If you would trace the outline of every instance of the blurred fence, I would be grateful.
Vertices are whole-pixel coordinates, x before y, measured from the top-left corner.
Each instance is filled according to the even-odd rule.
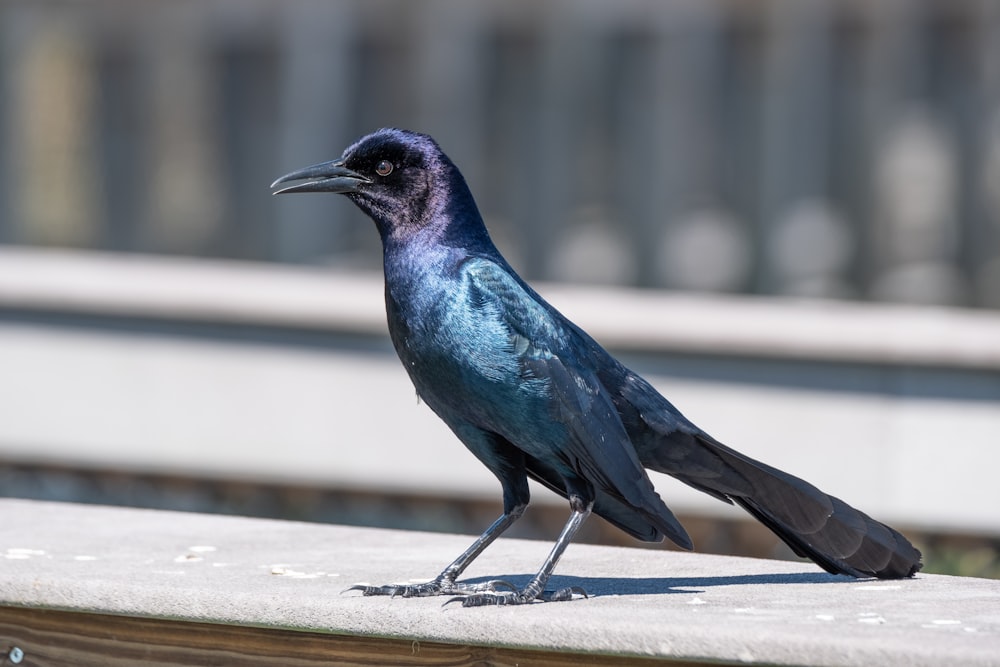
[[[683,1],[410,2],[399,0],[270,2],[238,0],[148,2],[4,0],[0,13],[0,242],[368,266],[379,263],[376,234],[348,204],[331,197],[270,198],[267,184],[286,170],[331,158],[356,137],[383,124],[432,133],[463,170],[500,245],[530,277],[702,290],[827,296],[1000,307],[1000,1]]]

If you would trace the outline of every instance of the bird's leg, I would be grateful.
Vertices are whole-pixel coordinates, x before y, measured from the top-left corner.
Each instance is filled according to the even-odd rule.
[[[409,597],[422,597],[440,595],[457,595],[494,591],[500,586],[514,589],[514,585],[497,580],[476,584],[463,584],[455,582],[459,575],[494,541],[518,519],[523,515],[526,505],[522,504],[513,507],[498,518],[473,544],[448,566],[433,580],[421,584],[372,586],[366,585],[354,585],[343,592],[359,590],[366,596],[383,595]]]
[[[493,589],[457,596],[446,603],[461,602],[464,607],[494,605],[527,604],[539,599],[543,601],[560,601],[571,600],[575,594],[586,596],[586,592],[580,587],[570,587],[554,591],[546,591],[545,586],[564,551],[591,512],[593,503],[584,504],[579,498],[571,498],[571,507],[573,511],[551,551],[538,572],[526,586],[519,591],[497,591]]]

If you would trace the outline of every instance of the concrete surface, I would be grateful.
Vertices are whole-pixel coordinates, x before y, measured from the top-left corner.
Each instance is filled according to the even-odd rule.
[[[540,283],[536,286],[545,297],[606,346],[619,349],[660,350],[844,362],[890,363],[1000,371],[1000,314],[985,310],[774,297],[761,297]],[[379,273],[362,274],[311,267],[147,255],[0,246],[0,308],[237,323],[384,334],[383,280]]]
[[[9,462],[338,486],[366,490],[499,499],[498,483],[425,406],[420,404],[387,339],[380,276],[349,276],[324,270],[166,258],[0,248],[0,457]],[[988,446],[1000,430],[1000,315],[986,312],[733,297],[697,297],[657,292],[542,286],[544,294],[656,386],[693,420],[729,446],[804,478],[884,521],[906,527],[1000,535],[1000,488],[995,481],[1000,449]],[[676,511],[741,518],[746,514],[666,477],[653,475],[658,490]],[[536,485],[537,502],[564,502]]]
[[[858,580],[829,575],[810,564],[723,557],[663,551],[571,545],[551,585],[587,588],[591,598],[513,608],[442,607],[442,599],[366,598],[340,591],[357,582],[386,583],[430,578],[470,543],[467,537],[2,499],[0,515],[0,605],[36,607],[445,642],[543,648],[721,662],[820,665],[1000,665],[1000,581],[928,575],[905,581]],[[503,577],[522,584],[544,558],[550,544],[503,539],[484,553],[467,574],[468,579]]]

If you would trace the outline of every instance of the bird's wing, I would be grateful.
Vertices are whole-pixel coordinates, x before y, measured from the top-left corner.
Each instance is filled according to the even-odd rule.
[[[500,313],[510,334],[511,351],[517,355],[525,379],[543,382],[553,419],[565,425],[570,436],[557,444],[553,454],[578,475],[605,492],[618,497],[637,509],[658,518],[657,526],[678,543],[690,543],[682,528],[656,493],[625,430],[611,395],[599,380],[594,364],[596,345],[538,295],[512,275],[509,269],[489,259],[473,258],[463,264],[462,270],[471,288],[469,293],[474,307],[483,308],[488,302],[494,312]],[[602,351],[605,363],[617,363]]]

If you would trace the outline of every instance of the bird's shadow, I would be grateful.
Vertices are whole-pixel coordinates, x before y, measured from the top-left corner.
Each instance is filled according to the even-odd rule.
[[[589,596],[616,595],[657,595],[682,593],[689,594],[701,592],[715,586],[744,585],[815,584],[844,583],[858,580],[851,577],[820,572],[788,573],[701,577],[585,577],[566,575],[553,575],[546,588],[552,590],[575,587],[583,588]],[[468,578],[461,582],[471,584],[502,580],[522,589],[531,579],[533,574],[510,574],[501,576]]]

